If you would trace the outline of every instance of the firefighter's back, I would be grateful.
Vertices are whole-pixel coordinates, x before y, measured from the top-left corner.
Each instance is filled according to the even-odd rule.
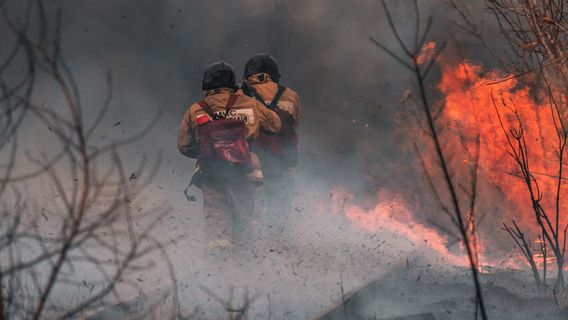
[[[266,131],[279,132],[281,125],[280,119],[277,114],[267,109],[255,100],[236,92],[235,76],[231,66],[222,61],[210,65],[203,74],[202,87],[206,98],[193,104],[185,113],[178,135],[178,149],[184,155],[197,159],[197,169],[192,179],[193,183],[201,189],[203,196],[203,209],[205,233],[209,241],[209,251],[214,253],[231,246],[236,242],[243,244],[247,237],[248,227],[254,208],[254,185],[249,178],[262,178],[261,174],[257,177],[253,174],[260,169],[258,160],[250,150],[249,141],[257,138],[261,128]]]
[[[258,155],[263,166],[266,213],[269,230],[276,230],[283,231],[282,227],[286,224],[286,218],[293,210],[292,202],[295,196],[294,175],[294,168],[298,162],[298,136],[296,132],[301,116],[300,100],[297,93],[292,89],[280,84],[280,75],[277,64],[273,57],[267,54],[258,54],[249,59],[245,66],[243,92],[254,98],[265,106],[279,115],[282,123],[282,128],[278,134],[273,134],[261,131],[259,138],[252,145],[252,150]]]
[[[213,90],[208,93],[204,100],[211,108],[215,114],[220,116],[243,121],[245,125],[246,136],[248,140],[253,140],[257,139],[261,128],[266,131],[271,132],[279,132],[281,125],[280,119],[272,112],[267,112],[259,102],[243,94],[237,93],[229,89]],[[205,112],[197,102],[191,106],[190,110],[192,127],[195,131],[198,125],[197,118],[206,115],[206,110]],[[226,110],[226,105],[231,95],[238,95],[231,110]]]

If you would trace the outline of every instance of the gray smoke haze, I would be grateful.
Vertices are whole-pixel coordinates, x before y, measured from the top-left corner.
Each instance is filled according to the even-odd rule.
[[[149,158],[148,171],[161,154],[160,169],[143,194],[145,208],[171,207],[171,212],[160,226],[157,235],[173,241],[169,249],[179,282],[183,311],[187,313],[199,306],[204,318],[223,317],[223,310],[199,288],[203,285],[223,296],[232,284],[240,295],[247,288],[261,296],[251,309],[252,318],[266,318],[269,309],[276,319],[311,318],[341,300],[340,281],[346,293],[380,277],[398,265],[444,263],[430,256],[430,252],[386,231],[378,234],[367,233],[352,225],[341,216],[329,212],[330,190],[338,185],[351,192],[364,207],[373,206],[377,190],[386,189],[396,193],[417,189],[416,184],[423,184],[410,147],[403,145],[399,100],[407,88],[412,88],[412,77],[368,40],[371,35],[389,46],[397,48],[379,1],[361,0],[352,1],[302,0],[276,1],[244,0],[233,1],[131,0],[113,1],[63,0],[45,3],[51,15],[58,6],[63,9],[62,40],[63,52],[81,88],[85,120],[92,119],[104,98],[106,72],[111,71],[113,82],[112,106],[91,143],[106,143],[139,132],[160,112],[160,119],[148,134],[122,151],[127,170],[134,170],[144,156]],[[194,161],[179,154],[176,148],[177,129],[186,107],[201,99],[200,81],[203,68],[216,60],[225,60],[234,66],[240,79],[244,63],[251,55],[265,51],[275,56],[280,66],[284,84],[296,90],[301,97],[303,117],[300,127],[300,162],[296,176],[298,195],[288,243],[275,243],[267,238],[260,238],[256,247],[233,258],[220,270],[214,270],[204,257],[200,192],[193,188],[198,201],[188,202],[182,194],[194,169]],[[442,41],[452,35],[446,30],[452,26],[447,9],[440,1],[420,1],[423,17],[433,15],[434,23],[431,38]],[[31,121],[22,128],[22,149],[50,153],[48,128],[35,127]],[[403,1],[390,1],[406,39],[414,32],[410,6]],[[157,287],[170,285],[163,282],[165,269],[160,265],[151,273],[142,274],[144,291],[149,294]],[[48,84],[41,82],[35,98],[50,105],[58,103]],[[30,170],[26,163],[19,170]],[[410,195],[419,199],[428,195]],[[132,298],[138,293],[126,292]],[[187,237],[175,243],[179,236]]]

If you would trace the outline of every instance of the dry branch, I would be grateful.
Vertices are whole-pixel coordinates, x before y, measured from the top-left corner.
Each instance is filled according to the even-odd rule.
[[[106,82],[107,95],[91,123],[85,116],[81,100],[81,91],[73,74],[71,66],[66,64],[60,35],[63,15],[59,9],[55,14],[55,23],[51,26],[49,14],[41,0],[29,0],[13,6],[0,2],[4,13],[2,22],[12,35],[13,43],[7,57],[0,57],[0,155],[8,161],[0,164],[0,320],[13,318],[40,319],[48,318],[65,319],[78,316],[88,308],[121,302],[122,298],[117,286],[130,286],[138,292],[142,289],[136,282],[129,279],[129,273],[146,270],[153,266],[143,263],[150,253],[159,253],[165,263],[171,280],[173,296],[172,318],[179,316],[179,300],[177,296],[177,281],[164,244],[152,236],[152,231],[167,211],[130,210],[134,206],[142,205],[138,196],[153,177],[160,163],[156,162],[153,170],[144,170],[144,159],[134,173],[140,179],[130,180],[120,155],[120,147],[136,141],[145,135],[155,123],[155,119],[139,133],[124,140],[93,149],[89,142],[95,131],[103,122],[112,100],[112,83],[109,71]],[[50,132],[52,154],[23,153],[21,148],[24,144],[18,137],[23,120],[33,116],[33,120],[48,128]],[[55,92],[59,93],[66,110],[34,102],[32,95],[38,75],[48,79]],[[77,297],[62,311],[54,308],[54,291],[61,289],[89,291],[82,297]],[[16,174],[23,157],[37,168],[21,174]],[[79,269],[88,267],[92,271],[93,283],[87,283]],[[39,198],[29,187],[41,193]],[[54,195],[44,200],[41,196]]]
[[[419,56],[424,45],[429,36],[430,22],[422,35],[419,35],[420,16],[418,10],[418,4],[416,0],[414,5],[415,11],[415,21],[416,29],[414,49],[409,49],[400,35],[392,15],[384,0],[382,4],[391,30],[403,54],[398,54],[373,38],[375,44],[414,74],[418,88],[420,103],[428,129],[439,169],[442,173],[442,183],[433,189],[441,189],[448,193],[450,205],[445,205],[441,200],[441,207],[449,210],[456,223],[460,237],[465,246],[476,293],[476,304],[483,320],[487,319],[487,314],[477,267],[476,251],[471,240],[467,225],[465,221],[455,183],[451,174],[448,159],[448,152],[443,148],[438,127],[435,123],[433,110],[426,93],[425,81],[432,65],[432,61],[424,68],[419,61]],[[475,190],[471,190],[472,199],[469,205],[473,210],[475,199]],[[472,175],[477,176],[477,163],[472,169]],[[439,55],[444,46],[435,52],[434,57]],[[439,192],[435,191],[436,198],[440,199]],[[432,177],[427,174],[428,181],[433,181]],[[476,187],[476,178],[474,178],[472,186]],[[475,214],[472,209],[471,214]]]

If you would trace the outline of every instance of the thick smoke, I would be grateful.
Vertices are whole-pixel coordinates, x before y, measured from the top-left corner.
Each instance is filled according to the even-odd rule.
[[[228,1],[134,0],[110,1],[67,0],[45,3],[51,14],[58,5],[63,9],[62,40],[63,52],[76,77],[83,96],[85,120],[93,117],[105,94],[105,73],[110,70],[113,80],[112,107],[94,138],[106,143],[140,131],[158,114],[162,115],[150,132],[124,150],[125,166],[132,171],[144,156],[155,162],[161,154],[161,167],[144,194],[149,207],[171,207],[171,213],[160,227],[159,236],[172,240],[169,249],[179,282],[184,313],[199,305],[204,314],[222,315],[223,311],[199,286],[203,285],[222,296],[234,284],[238,296],[246,288],[261,295],[250,312],[264,315],[270,307],[275,317],[302,318],[319,313],[328,306],[341,300],[341,290],[350,291],[386,273],[393,265],[413,263],[416,255],[428,261],[427,253],[419,253],[412,243],[388,233],[374,234],[364,232],[330,210],[330,192],[336,185],[349,190],[363,207],[372,207],[378,191],[384,189],[397,193],[425,188],[411,148],[405,145],[405,125],[412,126],[413,120],[400,117],[399,101],[406,89],[412,89],[412,77],[368,40],[371,35],[391,47],[396,47],[379,1],[300,1],[268,1],[250,0]],[[186,107],[202,97],[200,82],[203,67],[217,60],[225,60],[234,66],[240,78],[245,60],[259,51],[271,53],[279,62],[284,84],[295,89],[301,97],[303,118],[300,127],[300,162],[296,177],[298,195],[288,243],[274,243],[268,238],[259,238],[255,248],[232,259],[219,270],[213,269],[204,256],[200,197],[197,189],[192,189],[197,201],[187,201],[183,193],[193,170],[194,162],[178,153],[175,142],[178,126]],[[443,40],[449,35],[443,30],[451,25],[444,6],[436,1],[420,1],[423,18],[431,14],[435,18],[431,38]],[[404,38],[410,38],[414,28],[409,6],[400,1],[390,1]],[[33,123],[24,128],[26,149],[40,150],[50,143],[31,132]],[[151,273],[141,275],[148,291],[159,285],[165,271],[159,267]],[[49,100],[49,90],[39,92],[37,98]],[[427,195],[409,196],[419,199]],[[34,133],[45,128],[34,128]]]

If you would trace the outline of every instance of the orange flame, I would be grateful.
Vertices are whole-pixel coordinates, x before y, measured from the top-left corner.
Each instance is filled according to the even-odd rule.
[[[431,61],[434,56],[436,52],[437,47],[435,42],[430,42],[425,45],[424,46],[419,54],[416,59],[416,62],[420,65],[422,65],[426,63]]]
[[[408,206],[400,196],[393,195],[383,189],[378,193],[376,205],[371,210],[366,210],[358,206],[352,206],[345,203],[342,199],[351,198],[350,194],[340,187],[337,187],[331,192],[337,196],[332,198],[332,208],[340,208],[347,218],[357,226],[365,230],[372,232],[383,230],[405,237],[414,244],[418,246],[426,246],[436,251],[447,262],[460,266],[468,266],[467,258],[463,255],[455,255],[448,250],[448,238],[436,230],[421,223],[417,222]],[[333,204],[333,199],[342,201],[340,204]]]
[[[442,62],[442,77],[438,88],[444,97],[444,109],[439,121],[458,136],[462,135],[464,139],[448,139],[447,145],[448,150],[463,150],[470,153],[475,149],[471,145],[478,135],[481,147],[479,163],[480,174],[503,192],[508,202],[515,209],[508,212],[508,218],[517,220],[525,228],[530,228],[529,231],[538,233],[527,187],[519,176],[519,168],[508,152],[510,151],[505,134],[499,124],[493,98],[504,124],[505,130],[518,129],[519,124],[514,111],[518,111],[525,135],[531,171],[535,174],[544,197],[542,203],[545,209],[552,214],[554,210],[554,198],[557,180],[553,178],[557,173],[558,165],[554,163],[557,132],[554,122],[551,107],[548,101],[538,102],[535,97],[538,93],[531,92],[530,88],[523,86],[515,79],[489,84],[507,76],[497,71],[483,72],[481,66],[465,61],[453,67]],[[565,212],[568,208],[568,202],[564,200],[561,204],[561,210]],[[556,94],[561,103],[566,101],[564,96]],[[565,217],[561,220],[561,225],[565,225],[567,221]],[[562,188],[567,185],[563,181]]]
[[[519,176],[519,168],[509,153],[510,149],[504,132],[499,123],[496,108],[500,114],[506,132],[520,127],[515,112],[519,115],[524,131],[531,169],[538,181],[539,187],[543,195],[542,205],[552,216],[555,208],[554,197],[556,193],[558,162],[554,162],[558,133],[552,107],[546,92],[540,93],[520,83],[517,78],[499,81],[511,76],[499,71],[486,71],[479,65],[466,60],[456,65],[447,63],[439,56],[437,60],[443,74],[437,87],[443,97],[441,114],[437,115],[436,123],[439,128],[443,128],[442,141],[444,148],[458,154],[450,162],[454,176],[468,176],[479,142],[479,179],[500,190],[501,194],[496,196],[494,191],[485,192],[484,197],[477,200],[492,203],[503,209],[504,217],[490,217],[491,221],[499,225],[502,219],[515,219],[528,236],[534,238],[541,230],[536,224],[527,187]],[[404,236],[414,243],[429,246],[450,263],[463,266],[468,264],[465,255],[456,255],[448,250],[448,239],[438,230],[418,222],[407,205],[400,196],[394,196],[383,190],[379,192],[376,205],[369,210],[347,204],[354,195],[337,187],[331,194],[334,212],[341,212],[356,225],[365,230],[372,231],[384,229]],[[465,217],[467,231],[475,253],[475,265],[488,264],[483,255],[486,249],[480,239],[474,217],[469,215]],[[498,265],[518,268],[527,264],[515,247],[508,259]],[[417,58],[419,65],[434,59],[436,43],[428,43]],[[539,245],[534,256],[538,264],[550,263],[553,258],[549,253],[545,263]],[[553,89],[555,100],[565,109],[567,102],[566,96]],[[568,201],[561,201],[560,210],[565,213],[568,209]],[[568,215],[561,215],[560,226],[568,224]],[[427,159],[429,168],[434,167],[435,160]],[[566,181],[561,181],[562,192],[566,187]]]

